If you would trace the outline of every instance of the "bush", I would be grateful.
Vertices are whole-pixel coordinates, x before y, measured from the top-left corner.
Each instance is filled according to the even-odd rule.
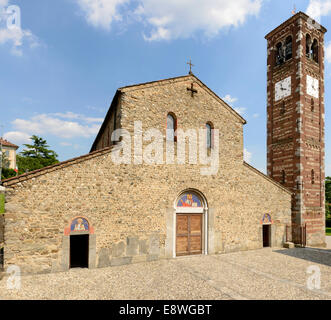
[[[6,168],[2,168],[1,180],[7,179],[13,177],[14,177],[18,174],[14,171],[16,170]]]
[[[40,169],[54,164],[59,162],[58,160],[54,159],[36,158],[28,157],[24,157],[20,155],[17,155],[16,159],[17,161],[17,165],[19,170],[18,174],[24,174],[24,173]]]
[[[331,228],[331,219],[326,219],[326,227]]]

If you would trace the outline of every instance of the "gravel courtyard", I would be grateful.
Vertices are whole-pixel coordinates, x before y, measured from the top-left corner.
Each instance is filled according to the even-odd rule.
[[[299,248],[274,250],[267,248],[259,250],[218,255],[206,256],[194,256],[153,262],[91,270],[85,269],[73,269],[65,273],[23,276],[21,282],[21,290],[6,290],[7,278],[0,280],[0,299],[147,299],[281,299],[331,299],[331,250],[309,249],[303,249]],[[321,273],[321,289],[307,290],[307,280],[309,276],[306,269],[312,265],[319,266]]]

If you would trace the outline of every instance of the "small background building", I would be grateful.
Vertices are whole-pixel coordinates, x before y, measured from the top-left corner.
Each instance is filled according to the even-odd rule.
[[[2,145],[2,152],[4,152],[6,156],[9,161],[9,168],[11,169],[15,169],[16,167],[16,151],[19,147],[16,145],[2,138],[0,138],[0,148]]]

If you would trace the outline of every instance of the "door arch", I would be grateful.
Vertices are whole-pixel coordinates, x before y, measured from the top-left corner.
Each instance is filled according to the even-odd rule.
[[[95,237],[94,230],[90,222],[86,217],[82,216],[76,216],[75,218],[71,219],[69,225],[64,229],[63,244],[63,269],[66,270],[77,267],[88,268],[95,268],[96,245],[96,241]]]
[[[262,243],[263,247],[271,247],[272,245],[272,238],[271,240],[272,234],[272,229],[271,231],[273,221],[270,214],[264,214],[262,220],[261,219],[262,229]]]
[[[180,193],[175,202],[175,220],[174,218],[175,225],[174,232],[175,236],[174,243],[174,256],[179,256],[199,254],[208,254],[208,208],[206,199],[201,192],[193,189],[189,189]]]

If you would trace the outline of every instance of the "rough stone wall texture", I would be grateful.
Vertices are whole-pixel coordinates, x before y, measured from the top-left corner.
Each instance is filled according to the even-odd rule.
[[[323,28],[312,28],[309,24],[308,17],[300,12],[274,31],[271,35],[267,35],[268,45],[268,105],[267,109],[268,115],[268,175],[277,181],[282,183],[282,171],[286,172],[286,180],[284,185],[292,190],[293,194],[292,203],[292,217],[293,227],[307,224],[307,241],[309,245],[325,245],[325,214],[324,183],[325,177],[324,168],[325,162],[324,129],[324,32]],[[293,41],[292,45],[293,57],[281,65],[276,66],[276,45],[280,42],[284,43],[288,36],[292,36]],[[275,83],[291,75],[291,95],[275,102]],[[306,56],[306,34],[318,41],[319,48],[318,55],[318,63]],[[312,97],[307,92],[307,74],[319,80],[319,98]],[[312,170],[314,170],[314,183],[312,183]],[[298,228],[292,228],[294,232]]]
[[[166,250],[166,243],[169,239],[169,232],[175,232],[167,223],[167,213],[174,212],[174,204],[181,191],[189,189],[199,190],[206,197],[210,214],[209,223],[213,230],[213,237],[210,241],[210,253],[262,248],[262,232],[261,219],[265,213],[269,213],[273,220],[273,245],[281,246],[285,239],[285,225],[290,223],[291,211],[291,194],[285,189],[243,162],[243,120],[209,92],[194,76],[178,81],[161,82],[154,86],[124,90],[121,97],[121,125],[132,133],[134,120],[143,121],[143,129],[154,128],[165,131],[167,113],[171,111],[177,115],[179,129],[203,128],[206,122],[211,121],[216,129],[220,129],[219,171],[214,175],[201,175],[200,168],[206,166],[198,164],[164,164],[154,165],[114,164],[110,150],[78,162],[73,162],[57,170],[48,170],[46,174],[24,179],[18,183],[8,182],[7,187],[5,222],[5,265],[16,264],[22,267],[22,272],[45,272],[65,270],[67,266],[65,261],[67,247],[64,243],[64,230],[75,216],[84,216],[89,220],[95,231],[95,266],[99,267],[172,257]],[[187,89],[193,80],[198,93],[193,99]],[[121,148],[119,143],[113,150]]]
[[[3,248],[4,242],[4,219],[5,201],[5,197],[4,190],[0,190],[0,249]]]

